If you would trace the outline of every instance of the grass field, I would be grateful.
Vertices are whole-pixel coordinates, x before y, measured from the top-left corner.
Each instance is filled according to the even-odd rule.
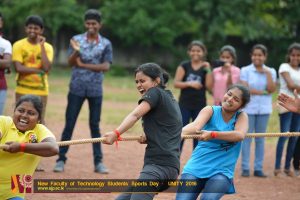
[[[136,106],[139,95],[135,87],[133,76],[129,75],[117,76],[113,76],[111,72],[109,72],[105,75],[104,86],[104,95],[101,119],[101,124],[110,127],[117,127],[124,117]],[[70,68],[63,68],[53,67],[53,68],[49,77],[50,93],[47,108],[46,117],[46,121],[53,121],[57,120],[62,121],[64,120],[64,114],[66,106],[66,98],[68,91],[68,86],[70,78],[71,70]],[[4,114],[11,115],[14,101],[15,74],[13,73],[7,76],[9,90]],[[274,110],[270,118],[267,132],[279,132],[279,126],[278,113],[276,107],[276,100],[277,94],[273,94],[273,100]],[[86,122],[88,121],[88,108],[87,103],[85,103],[79,116],[79,120]],[[138,123],[127,133],[132,134],[138,134],[142,131],[140,123]],[[180,90],[174,88],[171,79],[168,88],[172,91],[177,98]],[[212,104],[212,97],[207,93],[208,100],[208,104]],[[268,138],[267,142],[273,142],[277,139]],[[58,103],[62,98],[64,103]]]

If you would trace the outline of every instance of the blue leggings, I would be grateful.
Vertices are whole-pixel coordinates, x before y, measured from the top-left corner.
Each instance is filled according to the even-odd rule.
[[[204,200],[216,200],[221,199],[222,196],[229,191],[229,189],[231,186],[231,180],[224,175],[222,174],[217,174],[209,178],[198,178],[190,174],[185,173],[181,175],[181,180],[179,181],[187,181],[191,182],[196,181],[198,185],[194,187],[188,186],[185,183],[181,186],[179,186],[177,192],[176,196],[176,200],[196,200],[200,193],[202,192],[201,198],[199,199]]]
[[[25,200],[21,197],[13,197],[9,199],[7,200]]]
[[[175,168],[167,166],[163,166],[152,164],[148,164],[143,167],[143,169],[140,174],[139,179],[140,180],[152,180],[156,181],[175,180],[178,176],[178,170]],[[137,191],[133,193],[130,192],[124,193],[120,195],[115,199],[118,200],[152,200],[156,194],[157,191],[157,193],[167,189],[166,187],[148,187],[147,189],[153,192],[147,193],[142,193]],[[130,189],[138,190],[133,188],[129,188],[129,191],[133,191]]]

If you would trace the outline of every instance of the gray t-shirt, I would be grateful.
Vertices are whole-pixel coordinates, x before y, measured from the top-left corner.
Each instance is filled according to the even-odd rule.
[[[144,160],[144,165],[149,164],[155,164],[165,166],[170,166],[180,170],[180,146],[182,126],[182,119],[179,106],[171,92],[162,88],[158,87],[154,87],[149,89],[145,95],[139,100],[139,104],[143,101],[147,101],[151,106],[151,110],[147,114],[143,116],[142,120],[144,131],[146,135],[147,139],[147,145]]]

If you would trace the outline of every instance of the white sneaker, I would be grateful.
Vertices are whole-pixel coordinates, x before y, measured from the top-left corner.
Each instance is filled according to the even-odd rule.
[[[100,163],[95,166],[95,168],[94,172],[102,174],[108,174],[109,172],[109,170],[105,167],[103,163],[100,162]]]
[[[64,161],[58,161],[55,166],[53,170],[55,172],[63,172],[64,170],[64,165],[65,165]]]

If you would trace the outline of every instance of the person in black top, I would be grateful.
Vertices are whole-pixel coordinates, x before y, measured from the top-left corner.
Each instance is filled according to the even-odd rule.
[[[130,128],[141,118],[145,136],[139,141],[147,144],[144,160],[144,165],[139,177],[139,180],[147,180],[162,181],[177,178],[180,168],[180,146],[182,126],[182,121],[179,106],[171,91],[165,89],[165,85],[169,78],[168,74],[158,65],[154,63],[146,63],[139,66],[135,71],[135,80],[137,89],[142,96],[138,102],[138,106],[132,111],[114,131],[108,132],[103,136],[107,139],[103,142],[106,144],[112,144],[117,141],[119,136]],[[163,186],[150,188],[151,193],[125,193],[118,196],[117,200],[130,199],[142,200],[149,199],[153,199],[156,191],[158,192],[167,188]]]
[[[206,106],[206,97],[205,95],[207,88],[210,92],[212,88],[212,77],[211,68],[209,63],[205,61],[205,59],[207,52],[205,45],[201,42],[196,40],[190,43],[188,47],[188,54],[191,60],[182,62],[178,67],[176,71],[174,82],[174,87],[181,89],[179,99],[179,104],[182,116],[183,126],[184,126],[190,123],[190,120],[194,121],[201,109]],[[193,148],[197,147],[197,139],[193,139]],[[180,148],[182,151],[184,140],[182,140]]]

